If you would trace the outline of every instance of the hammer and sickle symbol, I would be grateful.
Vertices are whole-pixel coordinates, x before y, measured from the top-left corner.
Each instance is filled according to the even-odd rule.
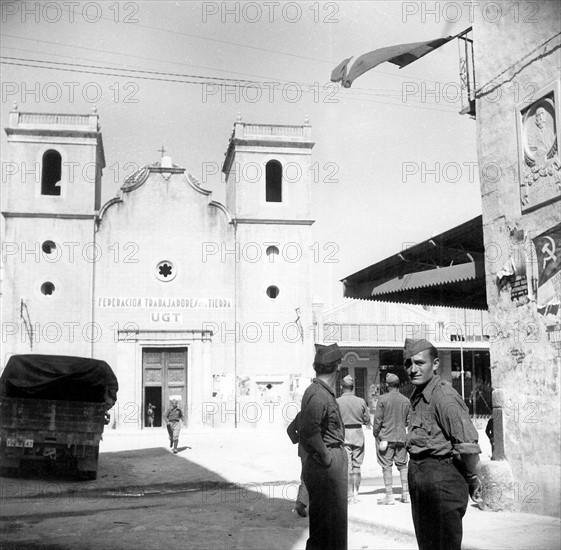
[[[547,243],[544,244],[541,251],[549,256],[544,257],[543,268],[545,268],[547,261],[556,261],[557,257],[555,254],[555,248],[556,250],[555,241],[551,237],[547,236],[544,238],[551,242],[551,246]]]

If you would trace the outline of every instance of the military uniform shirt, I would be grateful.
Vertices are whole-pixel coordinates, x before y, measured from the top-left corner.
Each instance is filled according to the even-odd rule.
[[[302,401],[300,432],[300,441],[305,451],[321,463],[329,463],[327,447],[342,446],[344,442],[344,427],[334,392],[329,386],[319,379],[314,379],[311,385],[306,389]]]
[[[477,454],[481,452],[478,442],[478,432],[471,421],[467,407],[459,395],[448,382],[441,380],[440,376],[435,375],[423,389],[416,388],[411,398],[412,412],[406,443],[406,447],[409,453],[413,455],[424,454],[435,457],[461,454]]]
[[[409,423],[411,415],[411,404],[408,398],[397,391],[391,390],[389,392],[380,396],[376,409],[374,418],[373,435],[382,441],[386,441],[390,443],[400,443],[404,444],[406,440],[406,432],[405,428]]]
[[[183,418],[183,414],[180,408],[176,407],[177,408],[171,408],[165,413],[165,417],[168,421],[169,422],[177,422]]]
[[[364,445],[364,437],[362,425],[370,423],[370,416],[366,402],[362,399],[351,393],[343,393],[337,400],[340,409],[341,417],[345,427],[345,444],[349,445],[360,446]],[[348,428],[349,425],[361,425],[357,428]]]

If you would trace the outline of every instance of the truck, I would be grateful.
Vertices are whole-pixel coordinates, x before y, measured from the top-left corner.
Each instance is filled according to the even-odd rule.
[[[4,473],[18,475],[25,467],[53,471],[58,474],[75,474],[79,479],[88,480],[96,479],[100,443],[105,425],[109,422],[109,411],[117,401],[118,383],[117,378],[108,364],[102,360],[70,356],[27,354],[10,357],[0,377],[0,465]]]

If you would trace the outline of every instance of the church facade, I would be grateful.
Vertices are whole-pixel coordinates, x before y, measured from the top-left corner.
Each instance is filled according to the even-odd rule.
[[[102,205],[100,198],[105,158],[98,114],[74,115],[23,113],[13,108],[8,125],[9,160],[2,207],[3,222],[2,363],[13,353],[41,353],[93,357],[107,361],[116,373],[120,387],[118,401],[112,412],[111,427],[136,429],[148,426],[147,405],[155,405],[155,426],[159,426],[170,399],[177,399],[187,414],[189,427],[267,427],[283,425],[294,416],[300,397],[312,375],[313,343],[311,273],[312,256],[310,167],[312,146],[310,124],[298,126],[243,123],[238,117],[229,140],[223,168],[226,178],[226,205],[216,202],[191,174],[165,156],[126,178],[117,196]]]

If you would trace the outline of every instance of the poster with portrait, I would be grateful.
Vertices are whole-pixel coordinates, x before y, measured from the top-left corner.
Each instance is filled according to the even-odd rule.
[[[525,103],[517,107],[519,159],[520,169],[520,199],[522,213],[526,213],[561,199],[561,163],[559,153],[559,80],[538,92],[535,101],[529,105]]]

